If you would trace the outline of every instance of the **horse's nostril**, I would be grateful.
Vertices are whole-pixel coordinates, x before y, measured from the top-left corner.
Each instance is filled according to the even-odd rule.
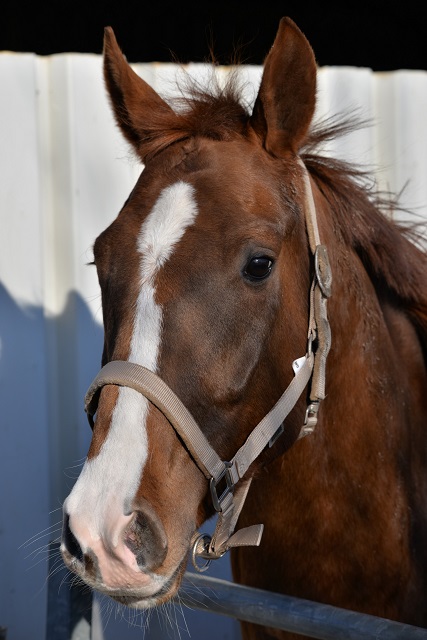
[[[161,565],[165,558],[167,553],[167,539],[162,524],[152,508],[147,505],[147,508],[135,512],[134,517],[131,523],[126,529],[124,536],[124,542],[136,557],[138,565],[145,570],[150,569],[154,569]]]
[[[69,517],[67,513],[64,518],[62,537],[62,541],[66,549],[70,554],[74,558],[83,563],[83,553],[81,548],[76,538],[72,532],[69,525]]]

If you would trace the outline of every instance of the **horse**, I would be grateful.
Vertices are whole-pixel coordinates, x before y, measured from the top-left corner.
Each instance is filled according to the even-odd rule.
[[[86,407],[94,432],[83,470],[65,503],[61,549],[65,564],[87,584],[132,609],[147,609],[168,601],[177,593],[190,556],[199,571],[230,549],[233,576],[239,583],[427,627],[427,447],[425,410],[427,326],[427,257],[408,229],[391,220],[385,200],[370,189],[358,168],[321,154],[321,143],[346,127],[312,124],[316,102],[316,60],[308,40],[290,18],[283,18],[264,64],[260,87],[252,111],[243,102],[237,80],[206,88],[194,84],[176,104],[163,98],[131,69],[109,27],[104,38],[104,78],[116,123],[144,166],[137,183],[113,223],[94,242],[94,259],[101,289],[104,329],[102,368],[87,393]],[[294,638],[289,634],[243,622],[243,638]],[[213,536],[197,533],[202,524],[216,514],[219,518]]]

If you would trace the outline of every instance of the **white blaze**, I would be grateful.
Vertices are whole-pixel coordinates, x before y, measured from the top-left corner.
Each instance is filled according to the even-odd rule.
[[[106,536],[113,545],[117,544],[120,531],[115,525],[119,517],[130,512],[130,506],[138,488],[148,452],[146,422],[149,406],[148,400],[132,389],[120,388],[108,435],[96,457],[87,461],[66,503],[66,510],[70,515],[75,534],[78,538],[90,536],[93,541]],[[188,227],[194,222],[197,212],[193,186],[181,181],[164,189],[142,225],[137,241],[137,248],[141,255],[140,270],[140,290],[137,302],[130,348],[129,360],[156,372],[162,329],[162,309],[155,301],[155,276],[168,258]],[[85,547],[84,540],[80,539],[81,547]]]

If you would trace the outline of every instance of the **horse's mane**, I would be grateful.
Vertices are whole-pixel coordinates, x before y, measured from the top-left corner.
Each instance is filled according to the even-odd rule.
[[[395,194],[378,192],[373,174],[354,165],[322,155],[319,149],[325,140],[333,139],[367,125],[353,117],[316,125],[310,133],[301,154],[310,173],[329,203],[336,225],[345,244],[353,248],[359,256],[379,296],[386,297],[396,305],[405,310],[421,332],[427,349],[427,254],[424,247],[426,223],[415,222],[415,215],[411,214],[414,222],[406,224],[393,219],[393,214],[402,209]]]
[[[325,141],[338,138],[367,124],[351,116],[346,118],[329,120],[313,127],[301,151],[301,155],[310,173],[328,201],[344,242],[355,250],[360,257],[379,294],[393,298],[395,303],[406,310],[427,340],[427,254],[418,241],[422,236],[416,229],[416,225],[405,225],[392,220],[392,213],[399,209],[398,198],[391,194],[378,194],[374,180],[367,172],[345,162],[322,155],[321,148]],[[202,86],[188,77],[180,88],[180,97],[173,101],[174,110],[160,115],[147,136],[144,146],[147,158],[154,155],[171,144],[196,136],[219,140],[228,140],[247,135],[250,112],[249,105],[245,104],[237,73],[231,73],[225,85],[221,86],[213,72],[208,86]]]
[[[245,134],[249,117],[249,108],[243,102],[236,74],[232,73],[222,88],[214,71],[202,86],[182,69],[183,76],[177,83],[178,96],[167,100],[173,108],[169,110],[159,110],[156,114],[152,114],[150,124],[145,126],[145,138],[142,143],[142,150],[144,158],[149,159],[170,145],[192,137],[203,137],[216,140],[228,140]]]

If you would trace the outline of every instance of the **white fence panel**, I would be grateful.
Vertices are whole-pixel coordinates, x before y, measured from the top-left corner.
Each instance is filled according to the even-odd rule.
[[[95,237],[114,219],[141,171],[114,125],[103,86],[100,55],[64,54],[42,58],[31,54],[0,54],[2,97],[0,101],[0,567],[0,626],[8,627],[11,639],[45,638],[47,560],[42,548],[59,528],[20,549],[27,539],[60,521],[60,504],[70,489],[89,445],[90,434],[82,408],[83,394],[99,367],[102,347],[100,296],[94,268],[85,265],[92,259],[91,248]],[[318,118],[355,108],[374,121],[374,126],[330,144],[329,151],[352,161],[363,162],[377,169],[380,189],[404,190],[403,203],[427,218],[427,71],[402,71],[378,74],[364,68],[323,68],[319,71]],[[141,638],[142,617],[135,620],[137,626],[131,629],[99,600],[94,610],[94,639]],[[223,618],[201,630],[200,615],[190,611],[185,616],[194,638],[239,638],[238,623]],[[135,70],[163,94],[174,88],[175,64],[137,64]],[[243,67],[247,102],[253,102],[261,73],[260,67]],[[173,630],[153,616],[148,638],[173,637]],[[203,78],[207,68],[189,64],[189,72]],[[215,575],[229,578],[228,564],[224,562]],[[182,637],[186,634],[184,619],[177,614]],[[227,68],[218,68],[221,75],[227,75]]]

